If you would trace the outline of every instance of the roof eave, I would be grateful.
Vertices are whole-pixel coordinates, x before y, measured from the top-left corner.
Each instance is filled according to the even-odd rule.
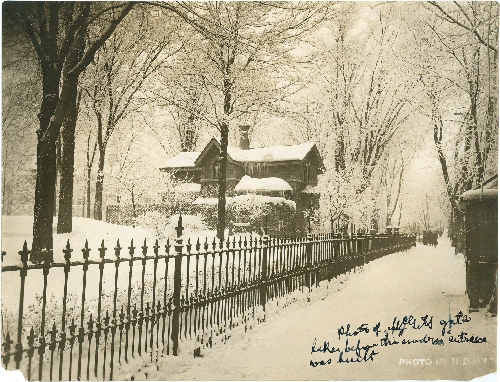
[[[217,147],[220,153],[221,148],[220,144],[216,138],[212,138],[207,144],[195,161],[195,166],[199,166],[201,162],[201,160],[206,154],[210,147],[212,143],[213,142]],[[231,163],[239,163],[241,162],[236,161],[231,158],[229,154],[227,154],[227,158],[230,164]]]

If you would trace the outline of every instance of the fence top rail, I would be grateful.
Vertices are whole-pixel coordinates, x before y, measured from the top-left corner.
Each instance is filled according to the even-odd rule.
[[[82,258],[72,261],[72,254],[73,250],[68,240],[66,246],[62,251],[64,254],[64,262],[53,260],[53,250],[47,252],[46,260],[34,263],[29,260],[30,251],[27,246],[27,242],[25,240],[22,251],[18,252],[20,257],[14,260],[14,264],[3,265],[4,259],[7,254],[2,251],[2,263],[1,272],[38,269],[46,269],[62,267],[67,268],[78,266],[88,267],[88,265],[112,264],[118,264],[122,262],[128,262],[165,259],[166,258],[174,257],[169,239],[163,247],[159,245],[158,238],[151,247],[153,250],[154,255],[148,255],[148,246],[145,238],[142,246],[134,246],[134,242],[132,238],[129,247],[122,247],[118,239],[115,247],[107,249],[103,239],[101,244],[97,249],[98,257],[90,258],[91,247],[90,249],[87,241],[81,250],[82,254]],[[160,254],[159,250],[164,247],[164,254]]]
[[[88,265],[111,264],[134,261],[140,261],[149,260],[170,258],[174,258],[176,254],[166,254],[166,255],[134,257],[121,257],[115,260],[107,258],[105,258],[99,261],[93,260],[87,260],[70,262],[66,263],[45,261],[45,262],[35,264],[17,265],[12,265],[2,266],[1,272],[16,271],[23,269],[31,270],[36,269],[43,269],[47,267],[52,268],[62,268],[67,266],[72,267]]]

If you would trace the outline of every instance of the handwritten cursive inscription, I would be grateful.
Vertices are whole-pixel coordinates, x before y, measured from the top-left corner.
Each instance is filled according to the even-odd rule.
[[[336,345],[326,341],[319,343],[315,338],[311,350],[311,354],[315,353],[332,354],[337,353],[336,357],[318,361],[310,360],[310,366],[315,367],[329,365],[333,363],[341,364],[346,363],[359,363],[373,361],[375,356],[379,354],[382,349],[391,346],[406,346],[416,344],[427,344],[437,346],[443,346],[447,343],[471,343],[478,344],[487,342],[486,337],[482,337],[462,331],[457,336],[451,332],[454,326],[470,322],[471,318],[459,311],[454,317],[450,314],[448,319],[439,321],[441,328],[441,336],[433,337],[423,331],[433,329],[433,316],[427,315],[420,317],[415,317],[411,315],[400,318],[394,317],[391,325],[384,329],[380,322],[372,326],[366,323],[360,325],[356,327],[349,324],[339,327],[337,331],[338,339],[342,344]],[[376,341],[365,339],[365,343],[361,342],[370,332],[375,334]],[[417,338],[409,338],[405,336],[412,332],[421,333]]]

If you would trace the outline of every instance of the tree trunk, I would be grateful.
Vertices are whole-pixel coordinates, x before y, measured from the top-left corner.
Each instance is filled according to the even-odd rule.
[[[78,115],[79,102],[78,93],[78,81],[79,75],[67,75],[65,79],[68,87],[68,95],[65,101],[65,115],[60,137],[61,141],[61,165],[60,170],[59,209],[57,228],[57,233],[68,233],[72,232],[72,216],[73,194],[74,172],[75,131]],[[85,45],[85,38],[79,38],[76,43],[78,44],[75,52],[70,56],[69,61],[71,66],[75,65],[80,61],[83,56]]]
[[[87,216],[85,217],[90,218],[91,204],[90,199],[91,201],[91,166],[88,166],[87,169]]]
[[[397,207],[399,200],[403,183],[403,176],[405,168],[404,164],[402,164],[401,170],[399,174],[398,187],[397,193],[396,194],[396,198],[393,206],[388,213],[387,217],[388,221],[392,226],[392,219]],[[388,201],[388,206],[390,206],[390,201]],[[401,214],[401,209],[400,211],[400,216]],[[398,225],[399,227],[399,222]]]
[[[452,205],[452,211],[450,219],[449,230],[448,236],[449,236],[453,247],[455,248],[456,252],[461,252],[464,248],[464,240],[465,236],[464,227],[463,222],[464,224],[464,213],[459,209],[458,204]]]
[[[105,152],[105,147],[99,150],[100,152],[98,164],[98,171],[97,175],[95,192],[94,213],[94,219],[98,220],[102,220],[102,206],[104,174]]]
[[[445,155],[441,145],[442,143],[442,134],[443,126],[441,117],[437,105],[437,101],[433,90],[428,92],[432,106],[432,114],[434,142],[436,147],[446,189],[451,208],[452,209],[448,234],[451,240],[452,246],[456,248],[458,236],[460,232],[457,224],[460,224],[458,219],[460,218],[461,214],[458,204],[457,195],[458,195],[457,188],[460,184],[455,182],[455,190],[451,183]]]
[[[345,148],[343,132],[341,131],[340,130],[337,140],[337,144],[335,150],[335,168],[337,172],[345,170],[346,166],[345,165]]]
[[[59,207],[57,229],[57,233],[70,233],[72,230],[72,214],[73,194],[74,172],[75,131],[78,114],[77,87],[78,79],[74,78],[68,86],[70,87],[69,94],[66,104],[66,112],[61,133],[61,163],[60,172]]]
[[[43,77],[43,97],[39,115],[40,127],[37,133],[37,170],[35,190],[35,196],[32,250],[30,260],[33,262],[41,262],[46,258],[46,254],[53,249],[53,238],[52,231],[54,204],[54,197],[56,186],[56,141],[57,135],[51,129],[51,119],[53,116],[58,102],[60,73],[50,68],[42,67]]]
[[[226,196],[226,175],[227,153],[228,138],[229,128],[228,124],[225,120],[221,125],[221,147],[219,161],[219,179],[218,202],[218,209],[217,232],[217,238],[222,241],[224,240],[225,220]]]
[[[133,213],[133,226],[135,229],[136,220],[137,216],[136,211],[135,197],[133,189],[131,193],[131,198]]]
[[[223,86],[224,100],[224,113],[222,122],[219,123],[221,134],[221,145],[219,161],[219,179],[218,202],[217,238],[222,242],[224,239],[225,221],[226,195],[227,184],[226,177],[227,152],[229,128],[229,117],[232,111],[232,90],[234,83],[230,76],[231,67],[234,62],[234,57],[228,59],[224,72],[224,82]]]
[[[56,178],[55,182],[54,203],[54,208],[53,213],[54,219],[57,215],[58,206],[57,204],[58,196],[57,192],[59,187],[60,181],[59,176],[60,178],[61,160],[61,138],[59,134],[58,136],[55,144],[56,156]]]
[[[86,164],[87,170],[87,189],[86,187],[87,195],[87,218],[91,218],[91,176],[92,168],[94,161],[95,155],[97,148],[97,141],[95,144],[93,149],[92,156],[90,156],[90,133],[87,142],[87,160]]]

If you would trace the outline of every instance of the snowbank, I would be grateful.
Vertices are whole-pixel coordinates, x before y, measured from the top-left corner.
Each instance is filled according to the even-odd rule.
[[[239,192],[246,191],[254,192],[259,191],[292,191],[292,187],[284,180],[280,178],[275,177],[263,178],[253,178],[247,175],[245,175],[235,187],[235,191]]]
[[[174,190],[175,192],[184,193],[190,193],[188,192],[196,193],[200,193],[201,191],[201,184],[197,183],[182,183],[178,185],[177,185]]]

